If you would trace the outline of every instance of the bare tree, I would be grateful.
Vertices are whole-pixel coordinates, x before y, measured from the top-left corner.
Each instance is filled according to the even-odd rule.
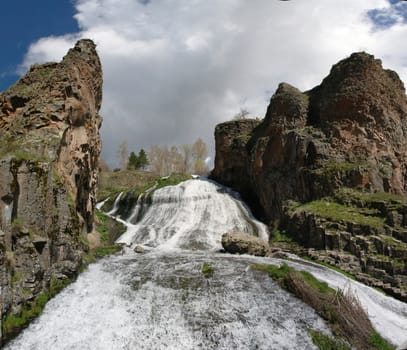
[[[183,159],[183,163],[182,172],[186,173],[190,173],[191,171],[191,163],[192,149],[191,145],[187,144],[183,144],[182,146],[182,150],[183,154],[182,153]]]
[[[205,163],[207,156],[208,151],[207,150],[207,146],[205,142],[200,138],[198,138],[192,146],[191,148],[193,160],[193,172],[197,174],[202,174],[207,173],[209,169],[207,167]]]
[[[123,141],[119,146],[119,151],[118,151],[120,159],[120,165],[122,169],[127,169],[128,158],[129,156],[128,150],[128,146],[127,141]]]
[[[204,141],[200,137],[193,145],[183,144],[179,149],[176,145],[169,148],[166,146],[151,145],[148,157],[150,164],[150,170],[155,173],[161,176],[168,175],[172,173],[189,173],[193,172],[199,174],[207,173],[208,169],[205,163],[207,155],[207,147]]]
[[[183,157],[179,150],[177,146],[172,146],[170,149],[170,158],[171,168],[171,172],[177,173],[181,173],[183,170]]]
[[[247,119],[250,114],[250,112],[245,108],[240,108],[240,111],[232,118],[235,120],[240,120]]]

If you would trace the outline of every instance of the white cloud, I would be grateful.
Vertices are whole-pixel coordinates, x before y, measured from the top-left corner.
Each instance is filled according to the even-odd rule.
[[[102,113],[105,119],[102,129],[104,156],[111,165],[115,163],[116,149],[121,141],[127,140],[131,149],[148,148],[152,144],[175,144],[190,143],[199,137],[205,138],[213,151],[213,131],[216,124],[230,118],[244,106],[258,116],[263,116],[269,99],[280,81],[286,81],[304,90],[311,88],[317,84],[327,75],[332,64],[356,51],[365,50],[384,60],[384,65],[399,72],[405,82],[407,78],[406,56],[403,44],[407,35],[407,26],[401,22],[385,30],[375,30],[367,15],[368,10],[376,8],[390,9],[387,0],[294,0],[287,2],[272,0],[245,1],[241,0],[153,0],[146,5],[134,0],[79,0],[76,5],[77,11],[76,17],[82,32],[57,38],[45,38],[31,45],[24,62],[25,66],[31,63],[61,58],[78,37],[89,37],[97,43],[104,70],[104,98]]]
[[[26,55],[23,62],[19,65],[18,71],[20,74],[24,74],[30,66],[35,63],[41,63],[61,60],[67,52],[81,36],[78,34],[68,34],[68,35],[56,37],[54,36],[43,38],[30,45],[30,46]]]

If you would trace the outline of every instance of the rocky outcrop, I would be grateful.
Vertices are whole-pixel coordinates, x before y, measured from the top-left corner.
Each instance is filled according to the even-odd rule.
[[[0,308],[3,319],[3,330],[6,337],[15,330],[12,324],[7,324],[7,315],[21,316],[21,312],[36,303],[37,298],[62,281],[75,276],[81,264],[82,252],[87,249],[87,235],[93,229],[93,210],[95,205],[98,161],[101,148],[99,129],[102,118],[98,115],[102,97],[102,74],[101,65],[93,42],[89,40],[80,40],[59,63],[50,63],[32,66],[29,72],[7,91],[0,95],[0,256],[2,271],[0,276],[1,290]]]
[[[246,145],[252,135],[253,129],[261,122],[254,119],[245,119],[241,120],[234,120],[218,125],[215,130],[216,138],[215,137],[216,146],[215,167],[212,174],[220,181],[231,187],[238,188],[240,192],[244,192],[250,189],[251,185],[248,178],[249,156],[246,150]]]
[[[260,124],[260,120],[254,119],[244,119],[240,120],[234,120],[218,125],[215,130],[216,153],[215,158],[215,167],[212,172],[212,176],[218,181],[238,191],[246,202],[252,207],[256,209],[259,215],[262,211],[258,203],[257,197],[253,195],[252,186],[249,175],[250,163],[250,159],[249,154],[246,150],[247,144],[251,137],[254,129]]]
[[[229,253],[234,254],[248,254],[258,256],[266,256],[269,252],[269,247],[268,242],[247,233],[241,232],[228,232],[222,235],[221,243],[224,250]]]
[[[238,189],[243,186],[255,191],[269,219],[277,219],[281,217],[284,202],[289,199],[305,202],[331,194],[341,187],[359,188],[371,192],[407,193],[407,101],[403,84],[395,72],[383,69],[380,61],[365,53],[356,53],[332,67],[328,77],[317,87],[304,93],[286,83],[281,83],[271,99],[265,118],[250,134],[245,120],[224,123],[217,126],[215,132],[216,146],[216,160],[213,175],[217,180]],[[248,141],[240,147],[230,147],[230,140],[243,139]],[[248,160],[249,165],[243,170],[243,164]],[[239,171],[233,171],[235,162]]]
[[[350,251],[360,259],[363,272],[369,271],[369,259],[363,262],[367,255],[384,255],[380,260],[396,259],[397,272],[386,273],[392,277],[405,274],[406,258],[392,256],[395,250],[407,250],[405,210],[404,200],[407,193],[407,102],[404,86],[396,73],[382,68],[381,61],[366,53],[355,53],[333,66],[330,73],[320,85],[309,91],[303,92],[283,82],[272,97],[265,118],[250,134],[239,135],[239,124],[245,121],[235,121],[232,136],[228,135],[230,131],[230,122],[217,125],[215,132],[217,160],[212,175],[215,179],[238,190],[242,187],[258,199],[269,223],[286,231],[306,246],[321,249],[334,249]],[[244,136],[247,141],[246,145],[232,152],[227,145],[230,138],[238,139]],[[392,238],[384,243],[384,249],[366,249],[375,246],[373,237],[384,236]],[[243,159],[247,165],[244,170],[238,160],[239,170],[234,173],[230,159]],[[369,216],[378,218],[370,221]],[[361,243],[367,239],[370,243]]]

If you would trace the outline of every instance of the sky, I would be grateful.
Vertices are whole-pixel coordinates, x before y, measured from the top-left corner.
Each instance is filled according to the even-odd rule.
[[[60,60],[79,38],[90,38],[96,43],[104,71],[104,94],[101,114],[104,119],[101,131],[103,146],[102,158],[112,167],[118,166],[118,151],[120,143],[127,141],[129,151],[148,150],[152,144],[163,145],[180,145],[193,142],[200,137],[208,144],[212,161],[214,156],[214,129],[217,124],[231,119],[242,109],[246,109],[254,116],[263,118],[270,98],[280,82],[287,82],[305,91],[319,84],[328,73],[332,65],[356,51],[366,51],[383,60],[384,67],[397,71],[403,81],[407,83],[407,1],[383,0],[174,0],[15,0],[2,3],[1,25],[3,34],[0,61],[0,90],[4,90],[26,72],[31,64]]]

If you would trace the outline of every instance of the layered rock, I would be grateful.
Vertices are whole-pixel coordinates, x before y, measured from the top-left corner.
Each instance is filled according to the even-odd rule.
[[[405,274],[406,259],[392,256],[394,250],[407,249],[407,242],[404,198],[407,192],[407,102],[404,86],[396,73],[382,68],[381,61],[367,53],[355,53],[333,66],[330,73],[320,85],[309,91],[303,92],[283,82],[272,97],[264,120],[248,136],[246,132],[239,136],[239,124],[246,121],[235,121],[233,132],[229,134],[230,122],[218,125],[215,131],[217,161],[213,173],[214,179],[238,189],[243,188],[258,198],[268,222],[288,232],[306,246],[322,249],[345,249],[360,257],[363,269],[367,272],[369,263],[364,264],[367,255],[375,254],[397,259],[396,275]],[[231,137],[249,139],[244,147],[231,151],[227,145]],[[385,243],[385,249],[376,249],[374,243],[362,243],[366,239],[370,242],[374,241],[372,236],[392,236]],[[383,221],[364,225],[354,219],[354,213],[363,224],[363,216],[376,216]],[[240,159],[247,164],[245,170],[238,160],[239,171],[234,174],[230,159]],[[319,206],[336,202],[340,216]],[[378,198],[377,193],[390,193],[389,197]],[[331,199],[322,203],[317,201],[326,197]],[[397,206],[392,203],[396,195]]]
[[[93,228],[93,210],[95,205],[98,162],[101,146],[99,130],[102,120],[98,113],[102,97],[102,74],[101,65],[93,42],[89,40],[80,40],[59,63],[50,63],[32,66],[29,72],[7,91],[0,95],[0,255],[2,271],[0,278],[1,296],[0,304],[2,315],[17,315],[36,301],[37,297],[62,280],[75,276],[81,264],[82,252],[87,249],[86,236]]]

